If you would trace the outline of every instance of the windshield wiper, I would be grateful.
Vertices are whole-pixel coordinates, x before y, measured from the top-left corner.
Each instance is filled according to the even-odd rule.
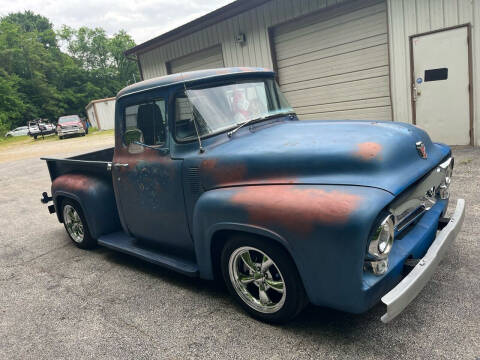
[[[262,121],[274,118],[280,116],[294,115],[296,113],[290,112],[284,112],[286,113],[281,113],[273,114],[262,117],[257,118],[253,118],[247,121],[237,124],[238,126],[234,129],[228,132],[227,131],[227,136],[230,137],[239,130],[243,127],[253,122],[260,121]]]

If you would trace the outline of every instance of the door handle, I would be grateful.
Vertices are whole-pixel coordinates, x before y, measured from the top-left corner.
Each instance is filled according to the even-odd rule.
[[[413,86],[413,94],[412,92],[413,96],[413,101],[416,102],[417,100],[418,94],[418,90],[415,84]]]
[[[127,163],[114,163],[113,166],[117,168],[123,168],[121,167],[125,168],[129,166],[129,164]]]

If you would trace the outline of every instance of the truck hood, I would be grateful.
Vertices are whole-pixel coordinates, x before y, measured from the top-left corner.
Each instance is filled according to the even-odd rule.
[[[376,187],[397,195],[440,163],[451,152],[448,146],[432,142],[426,132],[412,125],[397,122],[357,121],[282,121],[262,123],[240,130],[229,139],[226,134],[206,143],[206,152],[199,157],[200,182],[205,190],[218,187],[267,184],[337,184]],[[420,141],[424,143],[427,156],[425,160],[415,146]]]

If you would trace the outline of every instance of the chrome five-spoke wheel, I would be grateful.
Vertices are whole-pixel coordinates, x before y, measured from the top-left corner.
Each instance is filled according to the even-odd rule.
[[[278,267],[272,259],[260,250],[253,247],[245,246],[236,249],[230,256],[229,263],[229,272],[230,280],[239,297],[248,305],[255,310],[262,313],[267,314],[276,312],[284,306],[287,291],[284,279]]]
[[[81,208],[77,202],[70,199],[63,199],[63,201],[60,200],[61,208],[61,213],[63,218],[63,222],[66,230],[69,236],[76,245],[81,248],[85,249],[95,247],[96,241],[91,235]]]
[[[233,235],[228,239],[223,247],[220,258],[220,265],[223,278],[230,293],[250,315],[262,321],[273,323],[284,323],[294,318],[306,305],[308,301],[301,278],[290,254],[282,245],[271,239],[250,234],[237,233]]]
[[[63,217],[65,226],[71,238],[77,243],[81,243],[84,238],[84,229],[82,221],[78,213],[74,207],[68,204],[63,207]]]

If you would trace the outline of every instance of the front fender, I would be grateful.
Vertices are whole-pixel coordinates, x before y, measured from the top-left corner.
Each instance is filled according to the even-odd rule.
[[[381,210],[393,200],[393,196],[388,192],[376,188],[353,186],[327,185],[258,185],[217,189],[206,192],[197,201],[193,216],[193,225],[196,255],[201,277],[213,278],[211,251],[213,234],[220,230],[233,230],[244,231],[267,237],[282,244],[292,257],[297,267],[311,303],[352,311],[357,308],[355,295],[362,287],[363,264],[368,237],[374,222]]]
[[[60,198],[69,198],[75,200],[81,207],[89,228],[91,235],[95,239],[102,235],[120,230],[120,224],[112,184],[105,179],[81,174],[66,174],[56,178],[52,183],[52,195],[58,218],[60,222],[63,222],[60,206]]]

